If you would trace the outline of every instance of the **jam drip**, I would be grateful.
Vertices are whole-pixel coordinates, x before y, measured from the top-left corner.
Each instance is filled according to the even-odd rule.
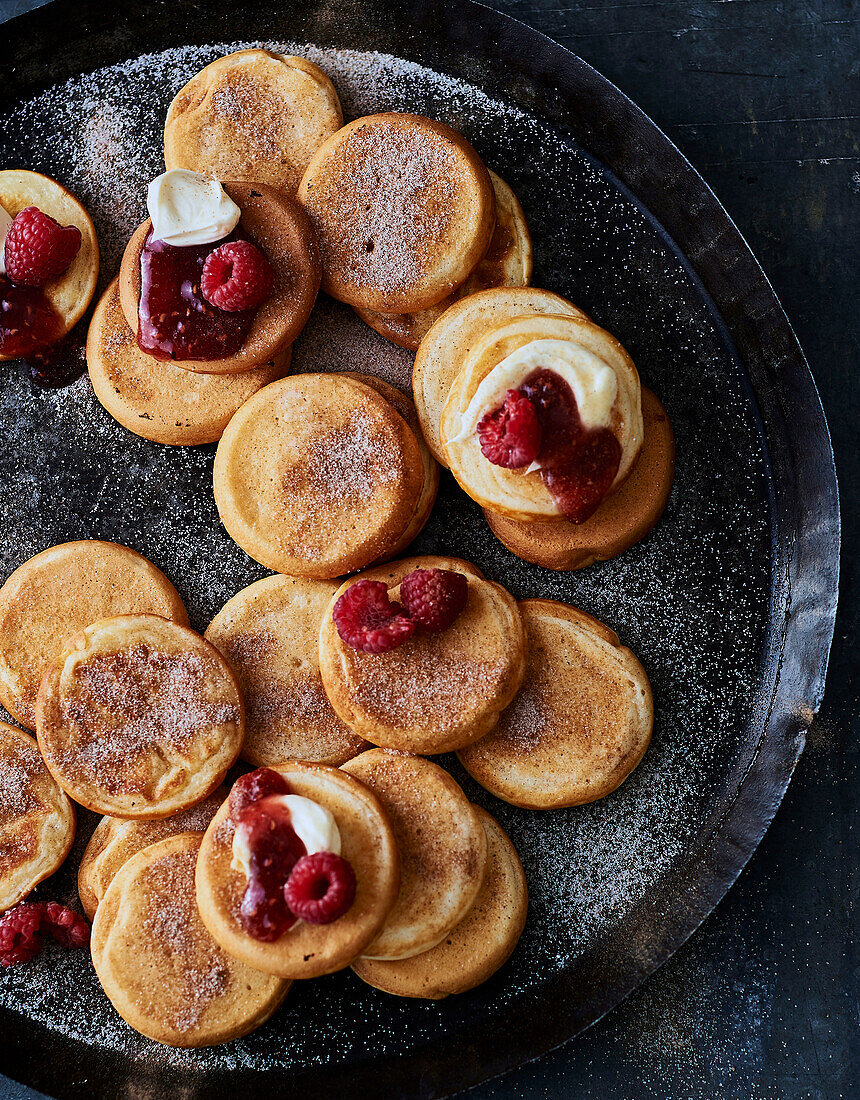
[[[242,813],[236,826],[243,831],[249,852],[249,878],[242,900],[239,913],[240,922],[245,931],[254,938],[266,942],[274,941],[290,929],[297,919],[287,905],[284,895],[284,886],[298,860],[308,852],[293,828],[290,813],[277,796],[268,796],[251,803]]]
[[[147,237],[140,255],[141,290],[139,309],[138,344],[143,351],[161,360],[218,360],[234,355],[242,346],[253,321],[256,310],[227,312],[212,305],[203,298],[200,286],[202,269],[208,255],[218,246],[233,241],[249,239],[238,226],[230,235],[214,244],[194,246],[174,246],[152,238],[152,230]]]
[[[44,352],[58,341],[63,331],[62,321],[42,290],[13,283],[6,276],[0,275],[0,354],[14,358],[27,358]]]

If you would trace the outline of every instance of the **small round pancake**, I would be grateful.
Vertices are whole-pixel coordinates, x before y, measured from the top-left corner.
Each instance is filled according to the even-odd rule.
[[[160,360],[141,351],[122,311],[119,298],[119,280],[114,279],[96,306],[88,331],[86,355],[90,380],[98,400],[111,416],[134,434],[161,444],[187,446],[217,441],[234,413],[257,391],[288,372],[291,355],[290,345],[277,353],[270,362],[253,370],[227,375],[205,374],[186,370],[170,362]]]
[[[382,961],[361,957],[353,963],[353,970],[362,980],[378,989],[398,996],[437,999],[472,989],[490,978],[510,957],[525,927],[528,907],[527,886],[522,866],[513,844],[498,822],[482,808],[475,806],[475,811],[485,830],[488,843],[487,869],[482,887],[470,912],[437,946],[424,953],[400,961]]]
[[[64,861],[74,841],[76,821],[73,805],[47,770],[33,738],[16,727],[0,722],[0,914],[26,897],[35,886],[56,871]]]
[[[341,106],[333,84],[319,67],[303,58],[284,55],[260,48],[235,52],[210,63],[176,94],[167,112],[164,130],[165,162],[167,169],[190,169],[212,177],[245,179],[268,184],[294,196],[309,160],[321,145],[344,124]]]
[[[36,702],[37,738],[46,765],[69,796],[91,810],[122,818],[165,818],[202,800],[216,789],[240,752],[244,729],[242,699],[232,670],[217,649],[190,629],[152,615],[127,615],[99,621],[68,639],[46,673]]]
[[[642,402],[644,436],[642,449],[628,476],[618,488],[603,500],[597,510],[585,523],[577,525],[564,520],[535,523],[520,523],[488,510],[484,513],[491,530],[507,549],[526,561],[559,571],[579,569],[598,561],[614,558],[644,538],[660,518],[668,502],[673,482],[675,447],[671,425],[661,403],[651,391],[642,387]]]
[[[644,437],[639,376],[634,364],[621,345],[613,336],[587,320],[571,316],[535,315],[521,317],[485,332],[473,345],[449,393],[440,421],[440,437],[448,465],[461,487],[482,506],[515,520],[538,521],[557,519],[561,515],[558,505],[544,483],[539,471],[529,472],[494,465],[483,456],[476,431],[464,440],[454,441],[460,429],[461,419],[483,379],[504,359],[518,349],[532,342],[547,339],[571,342],[614,370],[618,386],[609,426],[621,445],[621,460],[612,488],[621,484],[639,455]]]
[[[275,768],[287,779],[291,792],[314,800],[332,812],[340,832],[343,857],[351,863],[358,881],[354,904],[341,918],[327,925],[313,925],[299,921],[276,941],[265,943],[248,935],[239,923],[238,914],[246,882],[245,875],[231,867],[234,825],[229,816],[229,803],[223,805],[205,834],[197,869],[197,896],[200,913],[211,934],[230,954],[261,971],[287,978],[306,979],[330,973],[348,966],[376,937],[397,899],[400,879],[399,856],[392,826],[377,797],[368,788],[341,770],[317,764],[295,763]]]
[[[344,375],[310,374],[281,379],[260,391],[235,414],[219,442],[213,473],[214,494],[220,517],[229,534],[251,557],[272,570],[326,580],[364,567],[396,546],[413,519],[423,487],[424,465],[419,445],[409,426],[388,402],[369,387]]]
[[[65,273],[49,281],[42,290],[62,321],[61,335],[67,334],[86,312],[95,291],[99,270],[99,247],[93,222],[81,202],[57,181],[35,172],[19,169],[0,170],[0,204],[13,219],[24,209],[34,206],[57,221],[61,226],[74,225],[81,231],[81,244],[78,253]],[[11,357],[0,353],[0,361],[8,361]]]
[[[434,306],[416,313],[382,313],[359,308],[355,311],[372,328],[399,346],[415,351],[432,326],[449,307],[462,298],[486,289],[500,287],[523,287],[528,285],[532,276],[533,254],[531,238],[523,210],[514,192],[497,174],[489,170],[495,194],[496,210],[495,228],[487,252],[463,284],[450,295]]]
[[[246,372],[268,363],[298,336],[310,315],[319,289],[321,272],[318,247],[312,227],[304,211],[298,203],[268,185],[243,182],[223,183],[224,190],[241,209],[240,226],[265,255],[274,270],[274,285],[271,295],[257,310],[244,344],[235,355],[216,360],[176,360],[177,366],[189,371],[218,374]],[[124,253],[119,274],[121,306],[129,327],[137,335],[139,325],[138,314],[141,292],[140,255],[151,228],[151,222],[148,218],[134,233]]]
[[[539,314],[567,315],[587,319],[585,314],[570,302],[555,293],[534,287],[488,289],[464,297],[446,310],[421,341],[413,367],[413,395],[425,439],[437,461],[447,468],[447,463],[439,436],[439,424],[442,412],[453,384],[474,344],[489,329],[523,316]]]
[[[487,838],[475,809],[454,779],[440,767],[426,758],[371,748],[342,767],[375,792],[392,823],[401,859],[401,881],[398,899],[378,937],[365,949],[364,957],[379,959],[403,959],[428,950],[441,941],[472,907],[483,882],[487,856]]]
[[[91,947],[93,964],[104,991],[123,1019],[135,1030],[158,1042],[177,1047],[204,1047],[226,1042],[249,1033],[268,1019],[282,1003],[291,984],[252,969],[224,952],[208,933],[197,911],[194,881],[201,834],[189,831],[154,843],[129,859],[114,877],[99,906],[92,929]]]
[[[114,543],[97,540],[82,540],[57,545],[31,558],[16,569],[0,589],[0,702],[17,721],[31,730],[36,728],[35,703],[41,680],[50,662],[57,656],[63,640],[97,620],[127,613],[147,613],[169,618],[185,626],[189,621],[179,594],[162,572],[137,552]]]
[[[429,556],[407,559],[369,570],[343,583],[323,617],[320,633],[320,665],[323,684],[334,709],[348,726],[379,747],[434,755],[470,744],[489,732],[520,687],[525,669],[525,635],[516,602],[504,588],[485,579],[472,564],[454,559]],[[415,568],[435,568],[459,571],[468,578],[468,604],[451,627],[440,634],[416,634],[408,642],[386,653],[376,654],[354,650],[340,639],[330,611],[336,599],[351,585],[364,577],[387,582],[391,599],[398,600],[400,580]]]
[[[528,635],[527,675],[522,690],[486,739],[459,752],[460,761],[478,783],[502,800],[531,809],[549,809],[577,805],[600,799],[616,789],[639,763],[649,743],[653,726],[653,698],[647,675],[632,651],[622,645],[614,632],[593,617],[573,607],[552,600],[534,599],[519,603]]]
[[[297,197],[305,205],[319,237],[323,263],[323,288],[334,297],[356,307],[387,312],[413,312],[435,305],[465,281],[489,247],[495,220],[495,203],[491,178],[476,152],[462,136],[444,124],[413,114],[388,112],[357,119],[329,138],[313,157],[300,184]]]
[[[215,617],[204,635],[229,661],[237,677],[245,703],[246,733],[241,756],[256,767],[268,767],[294,760],[307,760],[340,766],[367,747],[367,743],[340,721],[329,703],[320,679],[318,641],[320,620],[337,586],[334,582],[278,575],[256,581],[232,597]]]
[[[127,820],[106,816],[99,821],[82,856],[78,872],[78,893],[86,915],[92,921],[104,894],[118,871],[134,855],[158,841],[181,833],[194,832],[202,834],[229,793],[228,788],[222,787],[201,802],[172,816],[151,821]]]

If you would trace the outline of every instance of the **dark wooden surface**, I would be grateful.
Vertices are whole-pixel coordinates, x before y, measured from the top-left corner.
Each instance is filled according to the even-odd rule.
[[[834,1100],[860,1096],[857,957],[854,941],[858,895],[858,784],[857,631],[858,461],[858,211],[860,200],[858,0],[495,0],[489,5],[525,21],[578,53],[631,96],[670,136],[709,182],[749,241],[780,297],[810,361],[831,425],[843,502],[844,544],[842,594],[826,697],[785,800],[764,841],[732,891],[696,935],[649,981],[589,1032],[558,1051],[470,1094],[477,1100],[580,1097],[585,1100]],[[0,21],[36,5],[30,0],[0,0]],[[0,1096],[23,1099],[37,1095],[0,1080]]]

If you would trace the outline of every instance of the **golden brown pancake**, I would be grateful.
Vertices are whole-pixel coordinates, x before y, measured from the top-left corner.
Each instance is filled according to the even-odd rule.
[[[528,906],[527,886],[521,863],[510,839],[495,819],[480,807],[474,809],[485,830],[488,842],[487,872],[475,904],[465,917],[438,945],[427,952],[397,961],[382,961],[363,957],[353,962],[353,970],[362,980],[378,989],[398,996],[437,999],[471,989],[485,981],[505,963],[513,951],[524,929]]]
[[[198,914],[194,886],[195,867],[202,836],[194,832],[168,837],[135,854],[116,874],[99,906],[92,929],[91,950],[95,971],[110,1001],[129,1026],[157,1042],[179,1047],[203,1047],[225,1042],[249,1033],[268,1019],[283,1001],[291,984],[252,969],[223,951],[210,936]]]
[[[226,656],[237,677],[245,703],[246,733],[241,756],[255,766],[271,766],[294,760],[309,760],[338,766],[367,748],[367,743],[343,724],[332,709],[321,683],[318,654],[319,622],[337,586],[334,582],[279,575],[263,578],[240,591],[226,603],[207,629],[206,637]]]
[[[224,190],[241,209],[240,226],[265,255],[274,271],[274,285],[271,295],[258,309],[243,345],[235,355],[216,360],[176,360],[181,369],[203,373],[224,374],[243,372],[263,366],[296,339],[311,313],[320,285],[319,251],[313,230],[305,213],[298,203],[268,185],[243,182],[223,183]],[[147,219],[134,233],[124,253],[119,274],[121,306],[129,327],[136,335],[141,291],[140,256],[152,223]]]
[[[387,312],[411,312],[435,305],[465,281],[489,247],[495,220],[495,204],[491,179],[476,152],[462,136],[440,122],[412,114],[389,112],[356,119],[329,138],[313,157],[299,186],[298,197],[308,211],[319,238],[323,262],[323,288],[334,297],[356,307]]]
[[[556,601],[536,599],[519,603],[529,639],[527,671],[522,690],[486,739],[459,752],[461,762],[478,783],[506,802],[532,809],[549,809],[591,802],[614,791],[639,763],[649,743],[653,725],[653,699],[647,675],[634,654],[620,643],[616,633],[588,614]]]
[[[160,570],[133,550],[117,544],[98,540],[82,540],[57,545],[27,560],[12,573],[0,590],[0,702],[20,724],[35,730],[35,701],[44,672],[59,652],[63,640],[97,620],[131,612],[150,613],[187,625],[187,614],[177,591]]]
[[[294,196],[303,173],[315,151],[344,124],[336,89],[320,68],[303,58],[284,55],[261,49],[241,50],[216,60],[197,73],[177,94],[167,112],[164,131],[165,164],[168,169],[188,169],[221,179],[243,179],[265,183]]]
[[[127,818],[158,818],[168,816],[199,802],[217,788],[240,752],[244,729],[242,700],[232,670],[216,648],[190,629],[152,615],[130,615],[101,620],[68,639],[45,675],[36,703],[37,736],[41,753],[54,778],[75,801],[100,813]]]
[[[463,918],[475,902],[483,881],[487,857],[487,838],[475,809],[454,779],[438,765],[422,757],[371,748],[342,767],[375,792],[391,821],[401,859],[401,879],[399,897],[378,937],[364,950],[364,957],[379,959],[403,959],[434,948]]]
[[[35,886],[56,871],[64,861],[73,843],[76,821],[73,805],[45,767],[35,741],[28,733],[0,721],[0,914],[26,897]]]

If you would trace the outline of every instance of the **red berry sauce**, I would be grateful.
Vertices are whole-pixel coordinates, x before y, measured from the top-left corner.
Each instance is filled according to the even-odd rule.
[[[296,916],[290,911],[284,896],[284,887],[294,866],[300,858],[307,854],[305,846],[293,828],[290,813],[277,796],[267,796],[247,805],[236,824],[245,834],[250,854],[248,883],[240,906],[239,918],[244,930],[254,938],[266,942],[275,941],[296,922]]]
[[[43,352],[57,342],[62,333],[62,321],[42,290],[13,283],[6,276],[0,275],[0,353],[9,357],[20,358],[30,357],[37,352]]]

